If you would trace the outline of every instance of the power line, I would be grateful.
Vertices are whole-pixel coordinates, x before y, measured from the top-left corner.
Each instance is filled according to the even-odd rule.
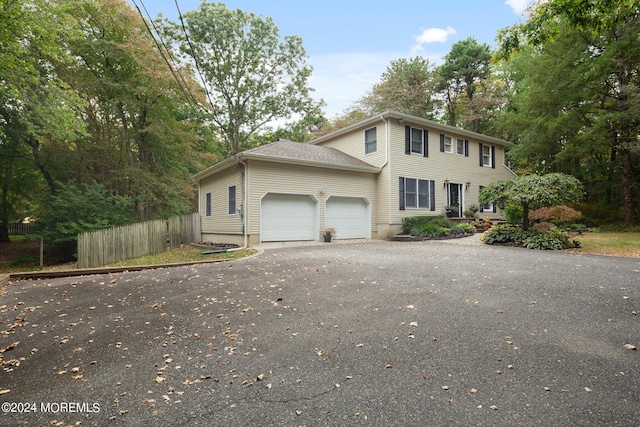
[[[198,114],[200,114],[198,107],[198,103],[181,73],[176,74],[177,66],[161,36],[142,0],[140,2],[144,9],[158,36],[158,40],[151,30],[145,18],[135,0],[132,0],[136,8],[139,13],[148,32],[152,38],[160,54],[167,65],[181,91],[184,95],[190,107]],[[158,41],[159,38],[167,54],[175,66],[173,68],[167,58]],[[181,78],[177,78],[179,74]]]
[[[188,44],[191,50],[192,54],[191,56],[194,60],[198,74],[203,84],[204,90],[212,109],[215,113],[215,107],[210,95],[208,88],[201,72],[198,60],[196,57],[194,48],[190,40],[178,2],[178,0],[174,0],[175,2],[181,24],[184,33]]]

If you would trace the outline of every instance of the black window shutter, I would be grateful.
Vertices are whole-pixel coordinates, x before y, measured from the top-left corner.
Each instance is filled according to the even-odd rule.
[[[411,130],[410,126],[405,126],[405,154],[411,154]]]
[[[495,168],[495,146],[492,146],[491,149],[491,158],[492,168],[496,169]]]
[[[432,180],[430,182],[430,209],[431,211],[435,211],[435,182],[436,181]]]
[[[440,134],[440,151],[443,152],[445,151],[445,136],[444,134]]]
[[[469,141],[467,140],[465,140],[464,145],[464,153],[466,157],[469,157]]]
[[[428,131],[425,129],[423,132],[423,155],[424,157],[428,157]]]
[[[403,177],[399,177],[399,209],[401,210],[405,210],[405,178]]]
[[[483,161],[483,144],[480,143],[479,146],[479,165],[480,167],[484,166]]]

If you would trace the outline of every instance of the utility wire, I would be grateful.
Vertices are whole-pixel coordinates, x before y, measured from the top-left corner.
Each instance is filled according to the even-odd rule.
[[[157,39],[153,33],[139,7],[135,0],[132,0],[143,21],[148,32],[151,36],[160,54],[167,65],[181,91],[184,95],[189,105],[198,115],[201,113],[197,107],[199,104],[193,95],[182,74],[178,72],[180,79],[176,73],[177,67],[173,58],[172,57],[157,28],[153,22],[142,0],[140,2],[145,10],[150,21],[154,27],[159,38],[174,66],[171,65]],[[173,70],[175,66],[176,70]]]
[[[181,24],[184,33],[188,44],[191,50],[192,54],[191,55],[194,60],[198,74],[201,80],[208,100],[212,109],[215,112],[214,102],[213,104],[205,79],[203,77],[199,64],[197,57],[196,59],[195,51],[189,37],[179,5],[178,0],[174,0],[175,2]]]

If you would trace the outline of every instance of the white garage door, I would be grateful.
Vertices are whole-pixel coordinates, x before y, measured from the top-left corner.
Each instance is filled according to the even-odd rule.
[[[268,194],[261,200],[261,242],[278,241],[318,240],[317,212],[316,203],[311,197],[303,195],[275,194]]]
[[[365,238],[370,238],[370,206],[363,198],[339,197],[330,197],[326,203],[326,226],[336,230],[336,239],[342,239]]]

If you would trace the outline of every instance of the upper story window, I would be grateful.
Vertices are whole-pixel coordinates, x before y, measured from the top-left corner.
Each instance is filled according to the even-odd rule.
[[[453,140],[451,136],[440,134],[440,151],[443,152],[449,153],[453,153]]]
[[[232,215],[236,214],[236,186],[230,186],[228,189],[228,215]]]
[[[423,129],[415,128],[409,126],[405,126],[405,154],[413,154],[413,153],[428,157],[428,131]]]
[[[460,155],[462,155],[468,157],[469,153],[469,142],[470,141],[459,138],[456,141],[456,153]]]
[[[365,155],[377,152],[377,128],[374,128],[369,129],[365,130]]]
[[[422,129],[411,128],[411,153],[423,154],[423,139],[424,133]]]
[[[495,147],[491,145],[479,144],[480,150],[479,149],[480,159],[479,157],[480,162],[480,166],[484,167],[488,167],[495,168]]]

